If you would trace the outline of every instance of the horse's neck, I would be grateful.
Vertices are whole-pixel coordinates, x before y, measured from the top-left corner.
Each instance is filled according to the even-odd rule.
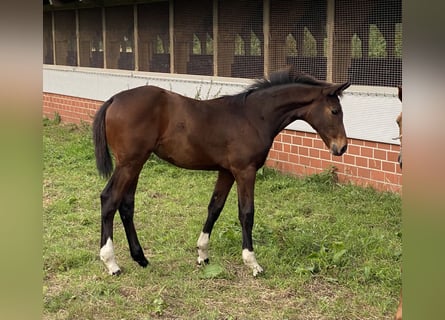
[[[258,108],[262,116],[267,120],[270,125],[274,135],[276,135],[292,122],[299,119],[305,120],[308,108],[315,98],[316,96],[315,91],[307,88],[308,87],[300,87],[293,85],[292,87],[288,86],[283,86],[280,88],[273,88],[273,87],[266,89],[262,92],[257,92],[250,97],[249,102],[256,105],[255,108]]]

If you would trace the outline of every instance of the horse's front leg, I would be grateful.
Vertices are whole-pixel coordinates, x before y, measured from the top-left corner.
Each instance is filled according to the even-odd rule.
[[[234,182],[234,178],[232,174],[227,171],[223,170],[219,171],[217,181],[210,202],[208,206],[208,216],[203,228],[203,229],[197,242],[198,256],[197,264],[209,263],[208,250],[210,235],[215,223],[219,217],[222,210],[226,201],[228,194]]]
[[[252,269],[254,277],[263,272],[263,268],[258,264],[253,249],[252,233],[254,222],[254,189],[256,174],[256,169],[250,168],[238,173],[236,176],[238,195],[239,218],[242,229],[242,257],[245,264]]]

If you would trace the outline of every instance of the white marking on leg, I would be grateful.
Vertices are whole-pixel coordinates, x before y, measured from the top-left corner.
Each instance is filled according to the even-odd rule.
[[[198,262],[198,264],[202,264],[204,262],[208,262],[208,255],[209,237],[209,233],[205,233],[201,232],[200,236],[197,242],[198,255],[199,255],[197,260]]]
[[[247,249],[243,249],[242,254],[242,256],[244,263],[252,269],[254,277],[263,272],[263,268],[257,263],[254,252]]]
[[[113,243],[110,237],[107,241],[106,243],[100,250],[100,257],[101,259],[104,263],[108,270],[108,273],[111,275],[120,273],[120,269],[116,262],[114,252]]]

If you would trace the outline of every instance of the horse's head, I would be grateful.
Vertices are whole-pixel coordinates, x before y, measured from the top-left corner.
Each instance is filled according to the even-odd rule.
[[[401,147],[400,152],[398,158],[398,162],[400,166],[401,169],[402,167],[402,112],[400,112],[400,113],[396,119],[396,121],[399,127],[399,137],[396,138],[400,139],[400,145]],[[398,96],[400,101],[402,101],[402,87],[400,86],[398,86]]]
[[[317,132],[320,136],[333,155],[340,156],[347,150],[347,139],[343,121],[343,113],[339,98],[342,94],[342,92],[350,86],[349,81],[341,84],[328,84],[321,90],[321,94],[315,100],[311,107],[311,109],[306,120]]]

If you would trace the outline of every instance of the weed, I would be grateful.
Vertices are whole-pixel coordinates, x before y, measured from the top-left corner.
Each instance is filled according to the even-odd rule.
[[[165,287],[162,287],[159,291],[156,296],[152,301],[149,308],[150,311],[158,316],[162,316],[163,315],[165,310],[167,307],[167,305],[165,301],[162,297],[162,291],[163,291]]]

